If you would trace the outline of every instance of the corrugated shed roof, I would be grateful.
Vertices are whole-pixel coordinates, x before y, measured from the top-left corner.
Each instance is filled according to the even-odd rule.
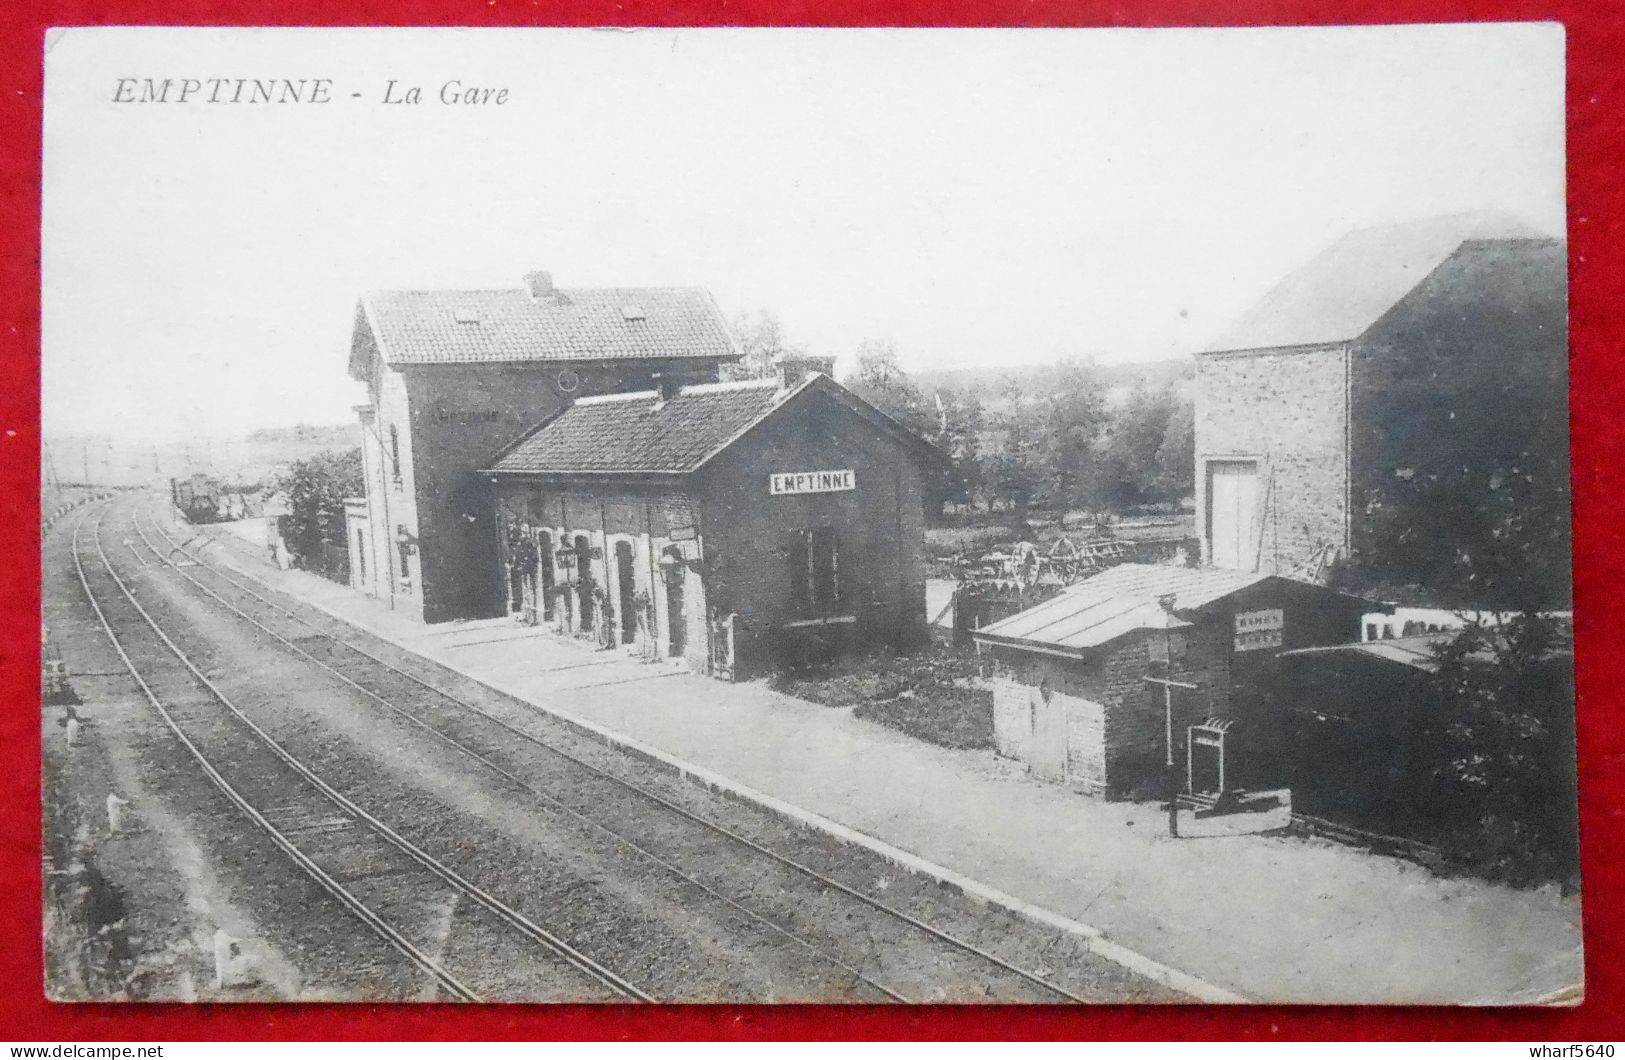
[[[721,314],[707,291],[699,288],[571,288],[534,298],[528,290],[416,290],[375,292],[362,298],[362,307],[385,361],[390,364],[687,359],[732,359],[739,355]]]
[[[1332,344],[1354,340],[1374,324],[1467,241],[1551,239],[1508,213],[1474,212],[1353,231],[1342,237],[1304,266],[1283,279],[1204,352],[1214,352]]]
[[[657,390],[580,399],[504,453],[489,470],[499,473],[576,473],[611,472],[688,473],[807,384],[788,392],[772,379],[685,387],[663,404]]]
[[[1433,649],[1448,642],[1461,631],[1452,629],[1427,634],[1300,649],[1284,652],[1284,656],[1298,657],[1336,653],[1351,653],[1432,673],[1439,669]],[[1546,654],[1549,659],[1573,654],[1573,636],[1572,623],[1559,621],[1555,626],[1555,637]],[[1485,644],[1467,657],[1483,664],[1497,661],[1494,646]],[[1489,635],[1496,638],[1500,635],[1491,629]]]
[[[1127,563],[1109,569],[1065,589],[1060,594],[1029,609],[982,628],[976,635],[1000,640],[1020,641],[1053,649],[1078,652],[1103,645],[1134,630],[1157,628],[1163,613],[1158,599],[1172,594],[1175,612],[1197,610],[1236,592],[1268,579],[1271,575],[1220,569],[1199,569]]]

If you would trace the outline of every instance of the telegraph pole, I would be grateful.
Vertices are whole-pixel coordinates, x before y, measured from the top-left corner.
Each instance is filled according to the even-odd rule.
[[[54,461],[54,457],[48,445],[42,442],[42,452],[50,483],[54,489],[60,492],[61,488],[61,482]]]
[[[1147,675],[1144,679],[1149,685],[1162,686],[1164,695],[1165,717],[1165,766],[1164,783],[1167,800],[1168,828],[1170,837],[1178,838],[1178,799],[1179,785],[1174,753],[1173,704],[1173,689],[1197,690],[1199,686],[1192,683]]]

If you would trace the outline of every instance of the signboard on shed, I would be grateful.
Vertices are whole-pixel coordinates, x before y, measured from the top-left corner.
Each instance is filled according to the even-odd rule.
[[[842,492],[855,490],[855,473],[853,469],[828,470],[775,473],[770,475],[770,495],[776,496],[783,495]]]
[[[1277,608],[1235,613],[1234,618],[1234,650],[1238,652],[1281,647],[1283,642],[1284,616],[1282,609]]]

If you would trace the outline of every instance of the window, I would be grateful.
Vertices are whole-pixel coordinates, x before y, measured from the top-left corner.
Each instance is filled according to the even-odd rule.
[[[397,426],[392,423],[389,428],[389,436],[391,469],[394,482],[398,485],[402,482],[402,477],[400,461],[399,436]]]
[[[366,579],[365,541],[362,530],[358,528],[356,532],[356,546],[355,551],[358,579],[364,586]]]
[[[838,613],[841,602],[838,535],[833,528],[823,527],[790,532],[786,550],[792,613],[809,617],[825,617]]]

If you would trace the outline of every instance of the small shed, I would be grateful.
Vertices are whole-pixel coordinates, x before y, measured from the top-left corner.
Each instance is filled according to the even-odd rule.
[[[999,753],[1025,761],[1036,776],[1114,797],[1157,788],[1169,754],[1195,793],[1213,794],[1284,786],[1284,707],[1274,691],[1282,649],[1341,643],[1357,636],[1369,603],[1310,583],[1261,573],[1126,563],[1106,570],[1029,609],[974,632],[979,648],[994,658],[995,740]]]
[[[1463,805],[1439,782],[1453,752],[1442,701],[1435,648],[1459,631],[1449,630],[1433,634],[1302,649],[1282,654],[1279,690],[1290,707],[1288,721],[1293,817],[1318,829],[1403,848],[1410,844],[1439,845],[1459,820],[1478,816],[1478,808]],[[1572,641],[1557,644],[1534,672],[1529,701],[1553,705],[1550,716],[1541,717],[1543,739],[1528,739],[1525,753],[1542,763],[1553,802],[1548,814],[1558,822],[1572,819],[1575,784]],[[1492,666],[1495,657],[1486,648],[1468,659]]]

